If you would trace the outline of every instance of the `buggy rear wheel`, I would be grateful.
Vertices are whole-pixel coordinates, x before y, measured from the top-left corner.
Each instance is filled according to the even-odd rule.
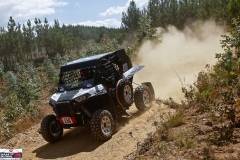
[[[62,137],[63,133],[63,129],[61,125],[57,120],[55,115],[48,115],[42,120],[41,125],[40,132],[45,140],[48,142],[52,143],[57,141]]]
[[[112,114],[107,110],[99,110],[94,113],[92,118],[90,122],[90,126],[91,132],[95,139],[99,141],[105,141],[109,140],[112,136],[114,132],[115,128],[115,123]]]
[[[117,84],[117,99],[121,106],[122,105],[124,107],[128,107],[132,105],[133,101],[133,89],[132,85],[129,81],[125,81],[121,79]]]
[[[149,88],[147,86],[143,85],[140,85],[142,86],[138,86],[135,90],[134,95],[134,101],[136,106],[138,110],[142,111],[146,110],[146,109],[151,107],[153,99],[152,98],[151,92]]]
[[[151,82],[145,82],[141,84],[144,85],[149,88],[149,89],[151,96],[151,100],[154,101],[155,99],[155,94],[153,86]]]

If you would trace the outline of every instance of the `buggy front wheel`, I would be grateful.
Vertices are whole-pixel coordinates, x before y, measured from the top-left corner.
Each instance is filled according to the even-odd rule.
[[[115,123],[112,114],[107,110],[99,110],[94,113],[92,118],[90,122],[90,126],[91,132],[95,139],[99,141],[105,141],[109,140],[112,136],[114,132],[115,128]]]
[[[63,129],[61,125],[58,120],[57,120],[55,115],[48,115],[42,120],[41,125],[40,132],[45,140],[48,142],[52,143],[57,141],[62,137],[63,133]]]

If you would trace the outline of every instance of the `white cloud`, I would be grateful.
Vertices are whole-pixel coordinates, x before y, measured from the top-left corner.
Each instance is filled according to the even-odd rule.
[[[100,20],[92,21],[85,21],[77,23],[79,25],[92,26],[96,26],[101,27],[99,26],[112,27],[117,28],[121,26],[121,21],[120,21],[116,19],[111,18],[111,19]]]
[[[143,7],[147,5],[149,1],[150,0],[134,0],[138,7],[142,8]],[[128,4],[129,3],[130,3],[131,0],[129,0]]]
[[[50,15],[55,13],[55,11],[56,7],[60,7],[66,5],[67,3],[61,0],[0,0],[0,24],[1,22],[1,21],[5,21],[11,16],[13,16],[15,18],[27,19],[30,18],[40,16]]]
[[[114,6],[107,9],[107,10],[99,14],[102,16],[110,16],[120,14],[127,8],[124,6]]]
[[[106,10],[103,12],[99,14],[102,16],[110,16],[122,14],[122,12],[127,10],[128,7],[131,0],[128,0],[126,4],[122,6],[114,6],[110,7]],[[141,8],[147,5],[147,4],[149,0],[134,0],[137,6]]]

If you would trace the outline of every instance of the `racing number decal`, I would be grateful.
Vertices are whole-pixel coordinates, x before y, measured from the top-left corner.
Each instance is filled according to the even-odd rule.
[[[72,117],[62,117],[62,122],[65,124],[73,124],[73,122],[71,118]]]

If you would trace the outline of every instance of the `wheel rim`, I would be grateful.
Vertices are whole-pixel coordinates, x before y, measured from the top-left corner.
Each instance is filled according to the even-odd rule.
[[[54,121],[51,122],[49,126],[50,129],[50,133],[55,137],[59,136],[61,132],[61,128],[60,124],[56,123],[58,122],[54,120]]]
[[[127,103],[131,103],[132,99],[132,90],[130,86],[128,85],[127,84],[124,88],[124,98]]]
[[[102,133],[106,136],[110,136],[112,132],[112,128],[111,119],[107,116],[103,116],[101,120],[101,127]]]
[[[144,90],[143,93],[143,101],[145,106],[150,107],[151,103],[150,102],[150,95],[148,91],[146,90]]]

